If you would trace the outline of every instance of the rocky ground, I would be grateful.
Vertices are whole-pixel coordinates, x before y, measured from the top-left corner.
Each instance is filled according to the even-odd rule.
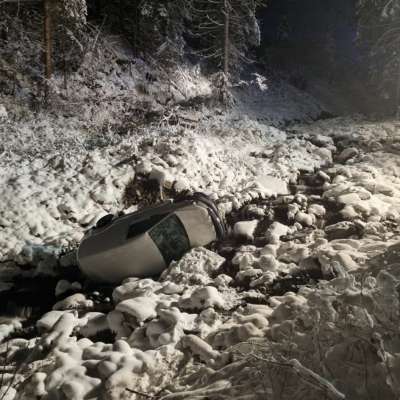
[[[398,399],[400,395],[400,293],[399,222],[400,216],[400,132],[398,122],[367,121],[361,118],[337,118],[281,129],[235,115],[212,113],[197,120],[192,114],[172,126],[157,124],[90,151],[49,152],[31,157],[10,151],[2,162],[1,185],[8,188],[2,195],[0,218],[1,295],[2,299],[0,399],[293,399]],[[203,191],[214,198],[231,231],[225,242],[193,250],[155,279],[126,279],[119,287],[101,286],[86,280],[76,267],[74,251],[85,230],[106,213],[132,210],[187,191]]]

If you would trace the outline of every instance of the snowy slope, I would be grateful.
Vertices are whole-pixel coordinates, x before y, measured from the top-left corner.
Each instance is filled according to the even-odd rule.
[[[281,78],[277,77],[270,78],[266,78],[258,74],[253,74],[252,78],[248,81],[241,82],[233,88],[233,92],[236,99],[236,103],[234,109],[237,114],[246,116],[251,119],[264,122],[266,124],[277,126],[282,126],[295,122],[311,122],[317,119],[322,115],[332,110],[323,106],[319,98],[314,97],[308,92],[298,89]]]

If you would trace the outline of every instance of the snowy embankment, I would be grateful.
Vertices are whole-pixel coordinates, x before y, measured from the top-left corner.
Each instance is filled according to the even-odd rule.
[[[130,181],[135,188],[135,176],[140,187],[140,178],[157,180],[164,189],[173,189],[178,192],[186,190],[206,192],[219,199],[224,198],[223,206],[228,210],[260,195],[272,195],[275,189],[262,186],[262,176],[269,175],[295,181],[299,169],[311,169],[330,162],[331,154],[329,150],[319,148],[302,139],[286,141],[286,135],[283,131],[248,121],[237,121],[218,119],[204,123],[196,130],[185,130],[167,134],[154,127],[154,132],[147,132],[147,140],[137,136],[122,140],[116,145],[111,145],[82,154],[47,154],[32,161],[22,156],[16,156],[2,167],[1,185],[8,189],[3,193],[0,214],[0,223],[3,228],[0,234],[0,258],[24,261],[22,256],[34,256],[25,243],[65,246],[76,243],[81,239],[83,232],[105,214],[125,210],[129,195],[125,196]]]
[[[2,166],[1,186],[8,187],[2,198],[0,244],[2,259],[36,265],[35,272],[59,273],[60,264],[67,269],[72,261],[59,255],[62,249],[75,246],[86,229],[105,213],[133,209],[143,197],[171,191],[199,190],[213,195],[223,213],[238,223],[232,230],[237,237],[218,253],[197,248],[169,267],[158,280],[129,278],[113,291],[109,311],[101,310],[95,298],[74,283],[75,294],[60,301],[37,324],[40,335],[31,339],[16,338],[0,346],[0,353],[7,356],[7,368],[2,377],[2,398],[33,399],[36,395],[44,399],[256,399],[263,398],[396,399],[400,396],[399,299],[399,274],[400,164],[398,154],[400,131],[395,123],[374,123],[340,119],[296,127],[289,133],[247,120],[215,116],[197,124],[195,129],[148,129],[144,138],[131,137],[90,152],[64,155],[45,154],[31,162],[16,154]],[[19,329],[18,323],[0,326],[4,337]],[[108,343],[99,341],[98,334],[110,330],[116,338]],[[152,194],[145,184],[151,177],[158,181]],[[58,295],[71,286],[63,280],[57,287]],[[297,187],[297,194],[288,194],[285,182]],[[20,273],[10,264],[7,274]]]

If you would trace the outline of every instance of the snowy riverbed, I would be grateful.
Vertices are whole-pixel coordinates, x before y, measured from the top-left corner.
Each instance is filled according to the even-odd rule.
[[[79,151],[67,155],[46,153],[31,161],[16,153],[1,165],[1,186],[8,188],[2,195],[0,214],[0,252],[4,278],[17,275],[59,274],[60,268],[73,268],[74,260],[61,254],[75,247],[88,227],[105,213],[134,210],[141,198],[197,189],[211,195],[231,223],[232,239],[213,250],[195,249],[167,269],[158,280],[130,278],[114,289],[110,298],[103,298],[80,282],[57,282],[58,303],[36,323],[37,331],[31,338],[18,337],[24,321],[14,319],[0,326],[0,353],[7,364],[1,379],[0,399],[167,399],[256,399],[263,398],[396,399],[400,396],[399,297],[400,271],[399,243],[400,197],[400,128],[395,122],[371,122],[360,119],[335,119],[292,127],[286,131],[246,119],[216,115],[197,124],[195,129],[150,127],[140,136],[132,136],[89,152]],[[158,181],[154,193],[145,190],[149,178]]]

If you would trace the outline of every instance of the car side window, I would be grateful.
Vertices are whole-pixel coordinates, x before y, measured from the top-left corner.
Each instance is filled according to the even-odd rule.
[[[150,236],[158,248],[164,259],[166,265],[169,265],[171,261],[180,259],[190,248],[190,243],[188,235],[181,221],[175,214],[171,214],[160,222],[149,231]]]
[[[145,219],[132,223],[128,230],[127,239],[130,238],[137,236],[144,233],[158,223],[164,218],[165,218],[167,214],[155,214]]]

